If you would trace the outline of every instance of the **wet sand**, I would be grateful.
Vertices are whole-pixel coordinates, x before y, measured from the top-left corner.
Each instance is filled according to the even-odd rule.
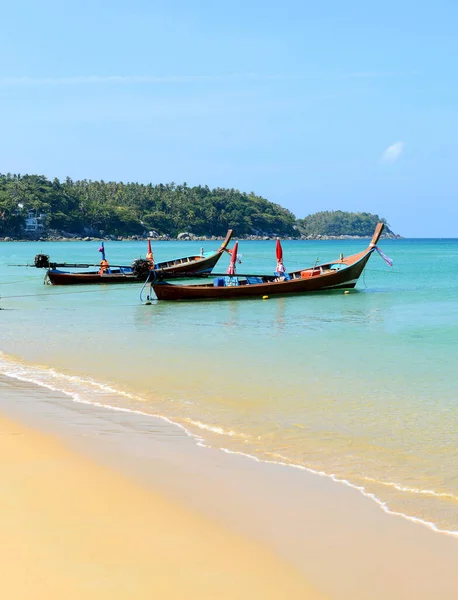
[[[279,598],[316,599],[324,597],[312,592],[299,572],[261,545],[238,536],[186,509],[70,451],[60,442],[2,417],[0,421],[0,531],[1,597],[18,600],[36,598],[51,599],[123,599],[244,598],[275,599]]]
[[[74,598],[150,598],[152,586],[161,586],[154,597],[247,598],[333,598],[337,600],[402,600],[458,597],[458,539],[434,532],[422,526],[385,513],[371,500],[362,496],[358,491],[316,475],[275,464],[260,463],[246,457],[200,446],[180,429],[157,418],[74,402],[64,395],[23,382],[0,377],[0,411],[16,421],[7,425],[22,435],[0,435],[1,443],[12,444],[1,449],[1,481],[8,481],[5,498],[9,511],[14,504],[15,522],[9,529],[3,506],[0,536],[12,541],[18,561],[7,555],[9,580],[24,585],[32,579],[45,590],[59,590],[40,597],[57,598],[63,589],[74,589]],[[13,483],[19,485],[19,500],[12,500]],[[43,432],[39,434],[16,424],[21,423]]]

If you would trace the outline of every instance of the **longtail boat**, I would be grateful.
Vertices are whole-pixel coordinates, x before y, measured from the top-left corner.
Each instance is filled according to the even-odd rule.
[[[227,247],[232,236],[232,230],[229,230],[221,246],[214,252],[205,253],[156,263],[152,262],[150,243],[148,243],[149,259],[138,259],[129,266],[119,266],[113,267],[103,264],[105,257],[103,245],[100,249],[103,259],[101,263],[102,267],[96,271],[74,272],[59,269],[58,266],[70,267],[72,265],[60,265],[50,262],[46,263],[46,255],[37,255],[35,263],[39,262],[40,266],[49,267],[44,280],[54,285],[97,284],[145,282],[149,275],[152,279],[159,280],[163,278],[182,278],[205,277],[209,275],[223,254],[228,251]]]
[[[178,285],[165,282],[151,282],[151,286],[159,300],[192,300],[215,299],[230,299],[279,295],[299,294],[323,290],[354,288],[372,253],[377,249],[376,245],[382,233],[384,227],[384,223],[378,223],[371,241],[368,247],[360,253],[345,257],[341,254],[339,259],[289,273],[278,270],[282,260],[277,247],[277,272],[273,275],[263,275],[255,276],[235,275],[235,258],[234,254],[226,277],[216,278],[213,283],[186,285]]]

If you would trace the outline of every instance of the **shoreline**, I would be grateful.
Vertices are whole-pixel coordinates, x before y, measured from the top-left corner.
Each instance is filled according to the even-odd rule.
[[[6,376],[19,382],[31,383],[65,396],[72,402],[81,403],[85,405],[94,406],[111,411],[135,414],[147,419],[155,419],[181,431],[195,444],[201,447],[223,452],[236,456],[241,456],[256,463],[261,463],[299,471],[315,477],[323,477],[340,486],[345,486],[357,492],[376,506],[380,510],[387,515],[403,519],[408,522],[424,527],[432,532],[448,536],[458,540],[458,529],[445,529],[436,523],[405,512],[400,512],[391,507],[387,501],[382,499],[362,485],[354,482],[345,476],[338,476],[327,470],[321,469],[290,461],[280,455],[274,458],[226,447],[207,440],[200,431],[219,431],[210,426],[194,422],[192,424],[199,427],[193,430],[184,422],[180,422],[169,416],[141,410],[140,403],[137,408],[102,402],[95,398],[88,399],[88,392],[85,393],[85,399],[80,398],[80,393],[75,390],[64,390],[67,375],[57,373],[59,383],[55,382],[51,383],[36,379],[36,374],[40,375],[40,367],[35,367],[39,370],[34,375],[26,374],[21,375],[10,374]],[[119,396],[142,403],[140,398],[89,379],[85,384],[91,384],[92,388],[90,393],[95,396],[95,394],[109,392],[115,397]],[[442,494],[431,490],[409,489],[402,485],[391,482],[378,482],[382,485],[386,485],[401,492],[409,491],[413,493],[429,496],[438,496]]]
[[[25,598],[70,599],[180,598],[279,598],[284,592],[288,598],[316,600],[324,597],[313,591],[298,572],[260,545],[242,538],[159,495],[135,485],[125,478],[70,451],[61,442],[0,416],[0,470],[2,485],[8,491],[2,495],[0,525],[3,543],[0,552],[3,574],[0,589],[5,597],[19,599]]]
[[[134,236],[118,237],[94,237],[90,236],[74,237],[57,236],[33,238],[18,238],[10,237],[0,238],[0,242],[105,242],[126,242],[139,241],[144,242],[149,239],[153,242],[167,241],[168,242],[186,242],[203,241],[207,242],[220,241],[224,241],[225,236],[193,236],[192,237],[180,238],[174,238],[169,236],[151,237]],[[335,236],[318,234],[309,236],[302,235],[297,237],[285,236],[280,237],[284,241],[329,241],[336,240],[340,241],[349,240],[364,240],[371,239],[371,235],[364,236],[344,235]],[[249,235],[244,236],[235,236],[235,239],[246,241],[270,241],[278,239],[276,235],[263,236]],[[405,238],[396,234],[382,234],[380,240],[399,240]]]
[[[453,575],[453,564],[458,558],[456,541],[383,512],[354,489],[338,486],[334,481],[295,469],[287,469],[277,464],[258,463],[250,458],[196,445],[173,425],[159,422],[158,418],[113,411],[107,408],[75,403],[61,394],[26,383],[12,383],[9,378],[0,378],[0,412],[64,440],[71,447],[91,460],[122,473],[136,483],[172,497],[176,501],[250,539],[262,543],[300,571],[313,586],[336,598],[428,598],[435,592],[437,597],[447,598],[458,589],[458,576]],[[380,575],[373,571],[375,564],[390,572],[389,580],[379,581]],[[358,583],[355,574],[360,568],[371,573]],[[17,398],[13,406],[5,397],[4,388]],[[334,578],[332,582],[327,581],[330,572]],[[228,493],[233,504],[228,506]],[[415,572],[415,582],[409,578]]]

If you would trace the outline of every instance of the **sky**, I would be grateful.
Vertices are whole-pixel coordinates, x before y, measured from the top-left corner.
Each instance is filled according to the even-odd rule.
[[[0,171],[63,178],[152,183],[183,182],[252,191],[291,210],[299,218],[320,210],[368,211],[386,218],[394,231],[406,237],[458,237],[458,34],[458,1],[388,0],[313,0],[211,0],[109,0],[3,0],[0,31]]]

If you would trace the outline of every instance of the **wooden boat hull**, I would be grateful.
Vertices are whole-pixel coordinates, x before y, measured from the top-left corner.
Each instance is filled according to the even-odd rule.
[[[145,280],[143,278],[139,278],[131,273],[121,273],[117,272],[100,274],[99,272],[88,272],[74,273],[62,271],[55,269],[51,269],[47,271],[46,277],[52,285],[67,285],[102,284],[138,283]]]
[[[227,246],[232,236],[232,230],[229,230],[225,239],[218,250],[209,256],[195,255],[169,261],[164,261],[155,265],[155,269],[151,273],[151,278],[160,280],[165,278],[169,279],[184,278],[207,277],[211,272],[221,257],[226,251]],[[110,273],[106,272],[102,274],[97,271],[89,272],[75,272],[63,271],[56,268],[48,270],[46,275],[50,283],[54,285],[111,284],[146,282],[147,275],[136,275],[129,266],[124,268],[112,268]]]
[[[153,283],[152,286],[156,295],[159,300],[177,300],[241,298],[296,294],[325,290],[354,288],[369,258],[370,253],[356,264],[331,274],[324,274],[310,277],[306,279],[298,278],[287,281],[268,281],[264,283],[221,287],[193,285],[187,286],[176,285],[163,282]]]
[[[179,264],[173,264],[168,267],[168,263],[159,263],[154,273],[156,279],[175,278],[181,278],[207,276],[214,268],[225,251],[225,246],[223,250],[219,250],[210,257],[193,256],[177,260],[183,260],[183,263]]]
[[[300,294],[324,290],[345,289],[354,288],[372,253],[383,229],[383,224],[378,224],[370,245],[365,251],[354,255],[321,265],[317,265],[311,268],[293,272],[289,274],[290,280],[279,280],[272,276],[261,276],[253,279],[263,279],[262,283],[250,283],[248,278],[237,285],[215,286],[211,284],[187,285],[179,285],[162,282],[152,282],[152,287],[159,300],[199,300],[244,298],[281,295]]]

